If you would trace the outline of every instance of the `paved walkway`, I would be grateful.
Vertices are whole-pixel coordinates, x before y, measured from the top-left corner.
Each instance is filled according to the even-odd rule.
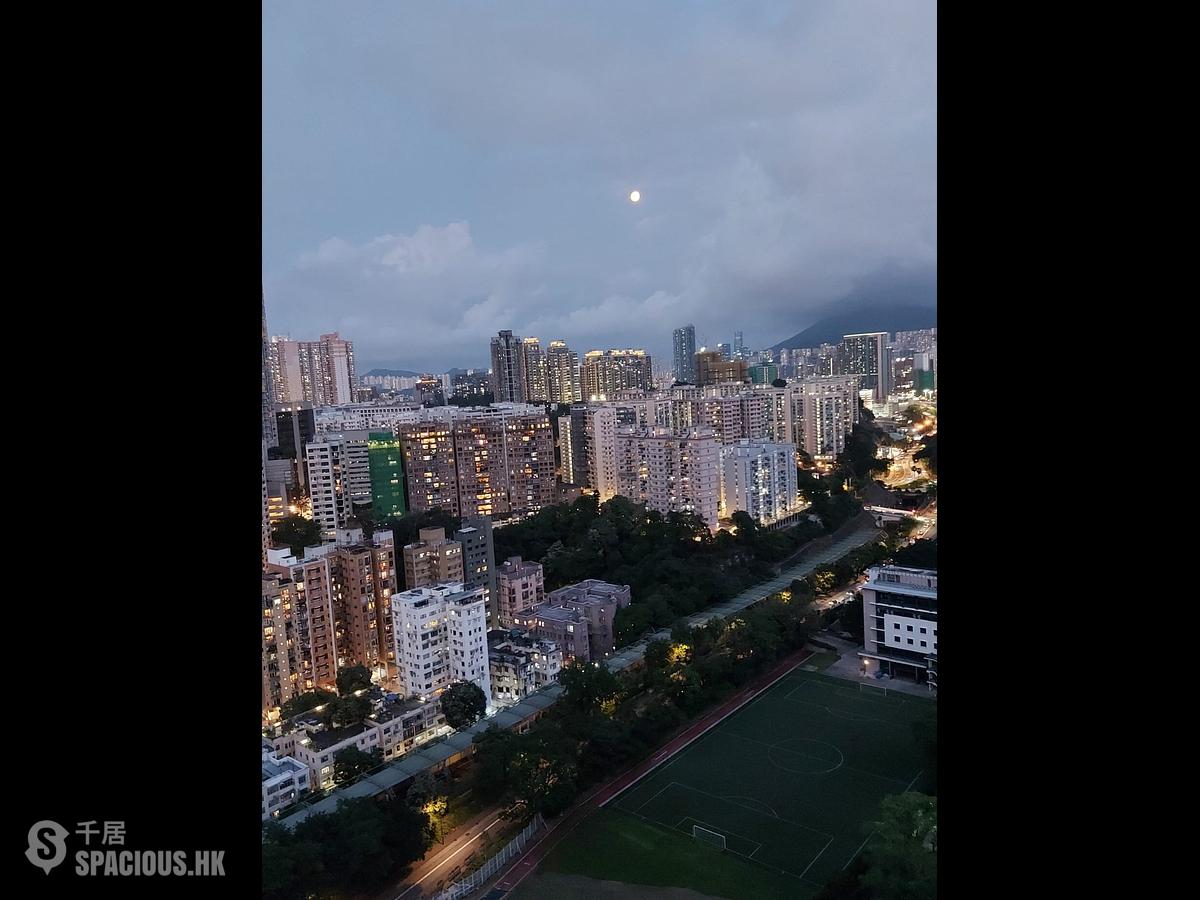
[[[478,814],[446,836],[444,844],[435,844],[423,859],[417,862],[402,882],[377,895],[376,900],[419,900],[422,896],[434,893],[439,882],[454,880],[453,876],[462,865],[479,847],[478,841],[484,831],[498,832],[502,823],[498,816],[499,808],[493,808]],[[491,847],[492,852],[498,851],[499,847]]]
[[[870,684],[899,692],[927,698],[934,696],[926,686],[900,678],[890,678],[876,679],[873,674],[864,677],[860,658],[856,654],[863,649],[862,645],[840,639],[827,632],[821,632],[813,636],[815,639],[833,646],[840,655],[838,659],[823,671],[824,674],[856,682]]]
[[[651,757],[595,789],[552,824],[537,843],[533,845],[505,872],[499,877],[492,890],[485,895],[485,900],[495,900],[517,887],[557,845],[591,814],[670,759],[724,719],[731,715],[804,662],[813,652],[805,647],[788,657],[770,671],[758,677],[719,707],[693,723],[669,741]]]

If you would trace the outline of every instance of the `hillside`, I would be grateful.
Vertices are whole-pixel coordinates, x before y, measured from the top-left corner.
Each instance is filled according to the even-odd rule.
[[[824,317],[802,331],[775,345],[772,349],[790,349],[806,347],[815,347],[823,343],[836,343],[842,340],[843,335],[860,332],[914,330],[936,326],[936,306],[921,306],[913,305],[895,306],[871,305]]]
[[[421,373],[408,370],[396,369],[377,368],[365,373],[365,376],[388,377],[420,377]]]

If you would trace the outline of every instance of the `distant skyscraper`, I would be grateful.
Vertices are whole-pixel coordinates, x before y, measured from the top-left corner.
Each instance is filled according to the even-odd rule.
[[[718,343],[715,348],[716,352],[720,353],[723,359],[728,360],[732,360],[732,351],[730,343]]]
[[[741,359],[746,357],[746,353],[742,331],[736,331],[734,334],[732,357],[736,359]]]
[[[513,335],[512,331],[504,330],[491,340],[492,381],[494,400],[498,402],[526,403],[526,389],[525,356],[522,339]]]
[[[582,401],[578,355],[569,349],[564,340],[551,341],[546,355],[549,402],[561,404],[576,403]]]
[[[843,341],[844,354],[841,374],[861,376],[861,390],[871,389],[874,393],[874,399],[881,402],[886,400],[889,392],[888,332],[853,334],[845,335]]]
[[[673,360],[675,377],[679,381],[694,384],[696,379],[694,356],[696,351],[695,342],[695,325],[689,324],[679,328],[675,329],[673,333]]]

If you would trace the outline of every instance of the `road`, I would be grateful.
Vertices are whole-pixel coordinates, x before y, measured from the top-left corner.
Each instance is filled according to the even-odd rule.
[[[425,858],[416,864],[403,882],[378,895],[376,900],[419,900],[422,896],[435,894],[440,883],[453,881],[463,863],[478,847],[478,841],[483,831],[490,829],[497,831],[496,825],[501,824],[497,809],[490,809],[470,819],[448,836],[444,845],[436,845]]]
[[[783,678],[811,655],[811,650],[803,649],[791,655],[770,671],[760,676],[719,707],[695,722],[666,744],[651,757],[596,789],[565,813],[547,829],[540,840],[529,848],[496,882],[493,888],[484,896],[484,900],[495,900],[516,888],[538,865],[542,860],[586,818],[636,782],[670,759],[724,719],[748,703],[777,681]]]

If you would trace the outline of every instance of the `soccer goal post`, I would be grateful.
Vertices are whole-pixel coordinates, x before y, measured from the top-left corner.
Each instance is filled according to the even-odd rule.
[[[876,693],[887,697],[888,691],[886,687],[861,683],[859,685],[860,693]]]
[[[698,825],[693,825],[693,838],[698,841],[705,843],[722,850],[726,850],[726,842],[725,835],[702,827]]]

